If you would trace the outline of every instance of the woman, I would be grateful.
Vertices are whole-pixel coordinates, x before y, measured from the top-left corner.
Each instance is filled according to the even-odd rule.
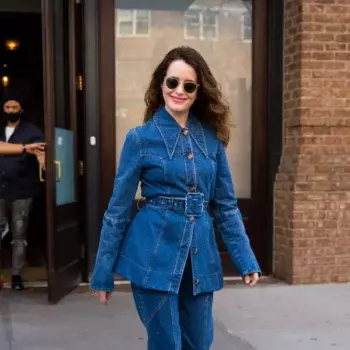
[[[180,47],[170,51],[155,70],[145,96],[146,108],[144,125],[128,132],[122,152],[113,193],[104,218],[99,247],[91,286],[102,303],[107,303],[114,287],[113,273],[115,272],[131,281],[134,300],[140,317],[148,333],[148,349],[156,350],[173,349],[209,349],[213,340],[213,317],[212,312],[213,292],[223,288],[223,274],[212,222],[207,210],[211,201],[217,228],[221,234],[231,257],[246,284],[253,286],[259,279],[260,269],[249,243],[238,208],[224,147],[229,143],[229,108],[223,101],[216,81],[203,57],[192,48]],[[142,195],[146,198],[145,205],[131,222],[130,210],[140,180],[142,187]]]
[[[37,156],[41,156],[43,153],[45,149],[45,144],[43,143],[36,143],[24,145],[18,144],[14,144],[2,142],[0,142],[0,155],[22,154],[26,152]]]

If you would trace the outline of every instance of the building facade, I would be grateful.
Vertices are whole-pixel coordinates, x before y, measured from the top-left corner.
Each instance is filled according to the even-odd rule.
[[[218,81],[231,108],[233,117],[232,140],[227,150],[239,203],[252,245],[265,274],[271,274],[290,283],[350,282],[349,264],[350,260],[350,63],[350,0],[179,0],[175,1],[141,0],[31,0],[35,12],[40,11],[42,17],[45,133],[49,141],[47,155],[49,167],[46,172],[46,195],[49,280],[52,300],[57,300],[82,279],[87,281],[93,266],[99,238],[101,219],[111,194],[121,148],[127,131],[142,123],[144,105],[143,96],[153,70],[168,50],[180,45],[193,46],[204,56]],[[75,145],[72,167],[76,164],[75,185],[78,199],[63,206],[57,204],[57,194],[63,183],[57,184],[57,171],[64,173],[66,166],[56,159],[58,145],[52,142],[57,127],[68,130]],[[236,274],[218,233],[217,241],[226,276]]]

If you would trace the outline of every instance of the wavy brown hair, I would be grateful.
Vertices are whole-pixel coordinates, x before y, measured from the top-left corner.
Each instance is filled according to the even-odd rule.
[[[231,122],[230,117],[230,110],[228,105],[224,100],[218,83],[214,77],[208,65],[200,53],[192,48],[183,46],[175,48],[168,52],[164,58],[154,71],[152,77],[145,95],[146,108],[144,118],[145,123],[152,118],[155,113],[160,107],[164,106],[164,102],[161,87],[170,65],[173,61],[181,60],[188,64],[195,70],[199,86],[197,98],[191,109],[198,119],[202,122],[210,125],[215,131],[218,138],[226,145],[229,143]]]

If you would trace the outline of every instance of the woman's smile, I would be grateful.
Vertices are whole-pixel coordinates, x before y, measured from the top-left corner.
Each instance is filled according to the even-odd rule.
[[[178,104],[182,104],[186,102],[187,100],[187,98],[186,97],[182,97],[171,95],[170,96],[171,98],[174,103]]]

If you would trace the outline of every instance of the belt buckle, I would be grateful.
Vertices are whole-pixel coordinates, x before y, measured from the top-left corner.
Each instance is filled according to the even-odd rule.
[[[195,192],[197,193],[188,193],[185,197],[185,212],[186,216],[188,216],[201,217],[203,213],[204,209],[204,194],[199,192]]]

